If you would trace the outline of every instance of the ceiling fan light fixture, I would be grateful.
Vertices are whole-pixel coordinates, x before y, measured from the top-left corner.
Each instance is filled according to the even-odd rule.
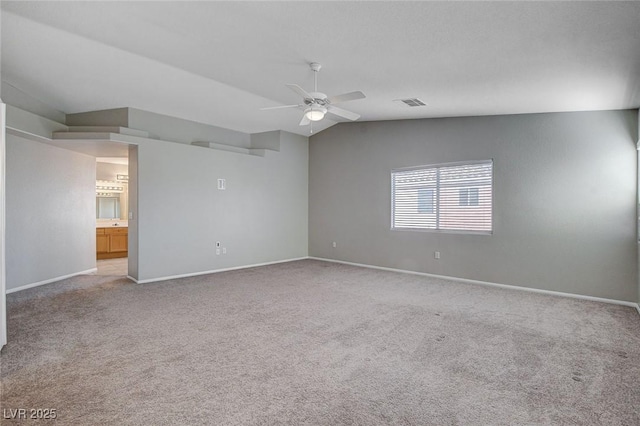
[[[312,106],[305,111],[305,116],[311,121],[319,121],[323,119],[327,111],[326,107],[320,106]]]

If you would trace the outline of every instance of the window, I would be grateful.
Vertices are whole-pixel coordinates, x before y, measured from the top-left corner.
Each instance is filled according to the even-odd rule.
[[[459,193],[459,206],[479,206],[479,188],[460,188]]]
[[[435,213],[434,200],[434,190],[427,188],[418,189],[418,213],[432,214]]]
[[[392,188],[392,229],[456,231],[476,233],[492,233],[493,167],[493,160],[478,162],[458,163],[424,166],[391,170]]]

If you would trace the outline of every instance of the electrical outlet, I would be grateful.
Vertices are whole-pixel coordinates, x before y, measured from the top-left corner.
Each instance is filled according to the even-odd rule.
[[[337,243],[335,242],[336,241],[332,242],[332,247],[335,248],[337,247]]]
[[[439,251],[435,251],[434,254],[434,258],[436,259],[440,259],[440,253]]]
[[[218,179],[217,182],[217,189],[220,190],[225,190],[226,188],[226,179]]]
[[[216,255],[220,255],[220,250],[218,247],[216,250]]]
[[[222,249],[222,253],[223,255],[227,254],[227,250],[226,247],[223,247]]]

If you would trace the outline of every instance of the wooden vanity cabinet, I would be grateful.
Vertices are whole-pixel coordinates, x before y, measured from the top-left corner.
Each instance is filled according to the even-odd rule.
[[[107,253],[109,252],[109,235],[106,234],[104,228],[96,228],[96,248],[98,259],[99,259],[100,254]]]
[[[106,259],[126,257],[128,256],[128,228],[122,227],[114,227],[112,228],[96,228],[96,245],[97,259]]]

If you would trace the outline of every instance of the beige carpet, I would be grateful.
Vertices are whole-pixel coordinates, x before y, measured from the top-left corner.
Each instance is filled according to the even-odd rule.
[[[640,315],[631,308],[464,284],[308,260],[139,286],[115,277],[84,276],[8,295],[9,344],[1,353],[2,409],[56,408],[59,424],[168,425],[192,424],[327,425],[450,425],[581,424],[640,425]]]

